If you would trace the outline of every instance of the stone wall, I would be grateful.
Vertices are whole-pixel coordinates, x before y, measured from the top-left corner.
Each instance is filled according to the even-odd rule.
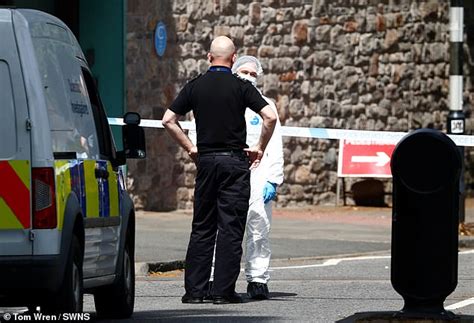
[[[140,111],[144,118],[161,119],[164,111],[187,80],[207,69],[206,53],[213,38],[220,35],[227,35],[233,39],[240,54],[255,55],[261,59],[265,75],[259,82],[264,94],[275,100],[282,125],[292,126],[389,131],[406,131],[422,127],[444,129],[448,110],[449,66],[449,2],[428,1],[314,0],[266,0],[257,2],[228,0],[128,1],[128,52],[127,56],[128,110]],[[162,130],[147,130],[148,160],[130,163],[132,191],[139,206],[150,209],[192,208],[195,167]],[[316,204],[334,203],[336,194],[338,141],[295,138],[284,138],[285,182],[279,189],[277,206],[297,206]],[[153,31],[158,21],[163,21],[167,25],[168,45],[164,57],[158,57],[153,51]],[[469,76],[465,82],[465,102],[469,108],[474,99],[473,85]]]

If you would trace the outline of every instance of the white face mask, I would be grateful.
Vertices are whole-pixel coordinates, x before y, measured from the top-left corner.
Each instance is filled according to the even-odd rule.
[[[257,81],[256,77],[250,76],[252,75],[242,73],[238,73],[239,77],[240,77],[249,81],[256,87],[257,85]]]

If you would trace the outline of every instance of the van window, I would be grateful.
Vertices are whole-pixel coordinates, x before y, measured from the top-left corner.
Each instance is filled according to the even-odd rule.
[[[0,105],[0,112],[1,116],[0,121],[0,138],[3,138],[0,141],[0,159],[5,159],[14,155],[16,151],[17,135],[15,130],[16,121],[13,98],[12,86],[8,64],[4,61],[0,60],[0,98],[1,96]]]
[[[115,158],[115,146],[109,125],[107,121],[107,117],[98,91],[93,78],[90,72],[86,69],[82,68],[83,77],[84,77],[87,90],[92,109],[96,123],[96,128],[98,135],[98,140],[101,158],[105,159],[110,160]]]
[[[90,104],[87,99],[84,80],[81,71],[74,54],[74,48],[66,38],[52,37],[53,32],[46,33],[46,29],[64,29],[59,26],[47,23],[40,28],[35,26],[30,27],[35,30],[33,40],[45,94],[47,106],[54,152],[59,153],[77,152],[77,158],[94,159],[99,159],[99,148],[93,114]]]

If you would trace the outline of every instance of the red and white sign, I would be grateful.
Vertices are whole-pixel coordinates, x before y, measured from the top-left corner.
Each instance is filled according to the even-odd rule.
[[[338,167],[338,177],[391,177],[390,160],[396,144],[392,144],[368,141],[346,140],[340,140]]]

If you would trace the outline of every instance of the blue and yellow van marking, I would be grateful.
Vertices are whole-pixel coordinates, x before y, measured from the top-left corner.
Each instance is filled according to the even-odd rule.
[[[101,160],[57,160],[55,162],[57,209],[58,219],[58,229],[62,229],[67,199],[72,191],[76,194],[84,217],[90,218],[120,216],[122,207],[123,185],[123,178],[121,174],[117,174],[113,169],[110,162]],[[106,178],[96,178],[96,168],[108,172],[109,176]]]
[[[107,162],[107,170],[109,174],[108,180],[109,206],[110,216],[120,216],[121,210],[120,203],[122,199],[122,193],[119,188],[120,182],[120,178],[121,174],[116,174],[114,171],[110,162]]]
[[[85,190],[84,167],[83,162],[79,160],[73,160],[69,162],[70,172],[71,186],[72,192],[75,192],[80,204],[83,214],[87,214],[87,203]]]
[[[85,214],[87,218],[94,218],[100,216],[99,201],[99,188],[98,181],[95,174],[96,166],[96,160],[83,160],[84,174],[85,194],[87,203],[86,206],[86,212]]]

